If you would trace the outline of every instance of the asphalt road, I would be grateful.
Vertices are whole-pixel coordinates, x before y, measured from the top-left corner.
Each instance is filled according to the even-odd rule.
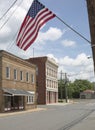
[[[94,113],[95,109],[95,100],[83,100],[81,101],[76,101],[76,103],[72,103],[65,105],[61,103],[62,104],[53,105],[39,106],[37,107],[42,107],[46,108],[46,110],[40,111],[31,112],[20,114],[10,116],[0,117],[0,130],[80,130],[84,129],[83,122],[84,121],[91,115]],[[94,129],[90,129],[91,130],[95,130],[95,127]],[[87,130],[89,130],[88,129],[84,128]],[[83,128],[81,127],[82,125],[83,127]],[[85,124],[86,126],[86,121]]]

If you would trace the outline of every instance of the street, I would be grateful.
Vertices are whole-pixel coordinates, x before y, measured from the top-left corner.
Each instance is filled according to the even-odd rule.
[[[20,114],[10,116],[0,117],[0,130],[81,130],[83,129],[90,130],[88,129],[93,130],[95,129],[95,127],[92,125],[88,127],[88,122],[89,121],[95,122],[95,113],[93,117],[92,116],[95,110],[95,100],[78,100],[73,103],[63,104],[65,103],[51,105],[47,105],[37,106],[40,107],[46,108],[45,110],[41,111],[32,112]],[[84,128],[83,122],[85,123],[85,127]],[[88,116],[89,118],[89,119],[87,122]],[[87,129],[86,127],[87,125]],[[91,119],[93,120],[90,120]]]

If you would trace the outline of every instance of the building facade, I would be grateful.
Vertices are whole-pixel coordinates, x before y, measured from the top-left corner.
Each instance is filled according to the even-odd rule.
[[[37,82],[37,94],[38,92],[37,103],[40,104],[45,104],[54,103],[58,102],[58,79],[57,75],[58,71],[58,64],[54,61],[56,60],[46,57],[36,57],[28,59],[29,62],[34,64],[36,65],[38,69],[37,70],[37,78],[36,76]]]
[[[31,109],[36,107],[36,66],[24,60],[9,53],[5,51],[1,50],[0,53],[0,112],[10,111],[17,110],[24,110]]]

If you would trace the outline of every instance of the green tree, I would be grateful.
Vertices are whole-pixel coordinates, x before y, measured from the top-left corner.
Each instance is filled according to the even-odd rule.
[[[67,87],[67,94],[69,99],[72,98],[79,98],[80,96],[80,92],[84,92],[83,91],[88,89],[93,90],[94,90],[94,83],[95,85],[94,81],[92,84],[90,81],[86,80],[77,79],[72,83],[73,82],[68,82],[68,79],[67,82],[63,79],[64,80],[59,80],[58,85],[58,92],[59,96],[58,94],[59,99],[61,99],[61,100],[66,98],[65,95],[66,97],[65,93],[66,95],[66,91],[65,87]]]
[[[71,82],[70,87],[72,87],[72,97],[75,98],[79,98],[80,96],[80,92],[82,92],[87,89],[89,89],[93,90],[93,85],[90,81],[86,80],[76,79],[72,84]]]

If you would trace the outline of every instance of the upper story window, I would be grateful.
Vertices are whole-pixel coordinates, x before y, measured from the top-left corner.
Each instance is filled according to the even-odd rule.
[[[20,80],[23,80],[23,73],[24,72],[20,71]]]
[[[6,67],[6,78],[10,78],[10,68],[8,67]]]
[[[14,69],[14,79],[17,80],[17,71],[18,70]]]
[[[31,82],[34,83],[34,74],[31,74]]]
[[[29,82],[29,73],[27,71],[26,76],[26,81]]]

